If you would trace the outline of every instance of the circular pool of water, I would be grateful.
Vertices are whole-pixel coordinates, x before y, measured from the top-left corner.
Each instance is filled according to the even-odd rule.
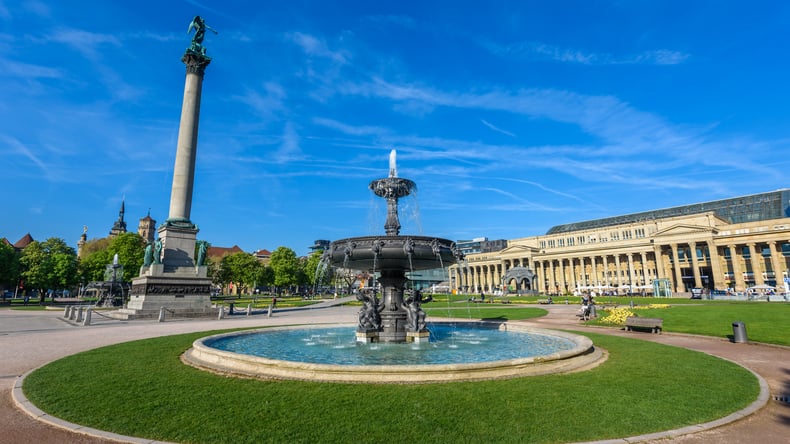
[[[575,348],[576,343],[570,339],[558,336],[525,332],[513,332],[491,328],[486,329],[468,325],[438,324],[429,324],[430,342],[412,343],[369,343],[357,342],[354,327],[319,327],[283,330],[243,335],[230,335],[205,341],[204,345],[225,351],[273,359],[322,364],[353,365],[424,365],[477,363],[546,355]]]
[[[272,328],[222,334],[199,339],[182,357],[190,365],[222,373],[263,378],[292,379],[338,382],[413,383],[490,379],[575,371],[596,365],[604,356],[587,337],[562,332],[530,328],[521,325],[502,323],[457,322],[429,324],[430,342],[414,343],[357,343],[354,325],[309,326]]]

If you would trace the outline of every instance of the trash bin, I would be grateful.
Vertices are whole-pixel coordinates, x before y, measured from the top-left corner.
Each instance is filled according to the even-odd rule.
[[[745,323],[739,321],[739,322],[732,322],[733,332],[733,342],[738,343],[744,343],[748,342],[746,330]]]

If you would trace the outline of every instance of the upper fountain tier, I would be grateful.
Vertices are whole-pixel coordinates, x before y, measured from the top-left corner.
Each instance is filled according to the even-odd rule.
[[[408,195],[417,188],[413,181],[397,177],[396,152],[392,149],[389,159],[389,177],[372,181],[369,187],[375,194],[387,200],[387,219],[384,227],[387,236],[373,236],[344,239],[333,242],[325,254],[332,265],[355,269],[364,269],[373,271],[384,270],[418,270],[441,267],[456,263],[460,255],[452,241],[443,239],[421,236],[399,236],[400,226],[398,215],[398,199]]]

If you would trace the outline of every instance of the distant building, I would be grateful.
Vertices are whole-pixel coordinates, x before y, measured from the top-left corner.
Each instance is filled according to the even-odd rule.
[[[147,244],[153,244],[156,230],[156,221],[150,215],[150,208],[148,214],[144,217],[139,220],[138,229],[138,233],[143,239]]]
[[[329,247],[331,242],[329,240],[325,240],[321,239],[322,240],[315,240],[314,245],[313,245],[309,247],[311,251],[311,252],[322,251],[327,251]]]
[[[234,247],[220,247],[212,246],[208,248],[207,253],[207,257],[211,259],[216,263],[222,260],[225,256],[241,252],[245,252],[237,245],[232,246]]]
[[[470,240],[460,240],[456,241],[456,248],[465,255],[487,252],[496,251],[503,249],[507,247],[507,240],[503,239],[495,240],[490,240],[486,237],[481,237]]]
[[[115,237],[123,233],[127,233],[127,228],[125,220],[124,222],[125,207],[125,203],[126,202],[122,201],[119,213],[119,218],[115,222],[109,233],[109,237]]]
[[[552,294],[595,291],[652,293],[654,288],[666,288],[675,292],[687,294],[693,289],[745,292],[751,287],[771,286],[780,289],[788,275],[790,260],[790,188],[776,191],[554,226],[546,234],[509,240],[506,247],[496,251],[470,253],[462,263],[451,266],[451,280],[454,288],[463,292],[495,291],[504,289],[531,290]],[[531,273],[514,276],[526,269]]]
[[[268,264],[271,258],[271,254],[272,254],[269,250],[265,249],[260,249],[253,253],[257,260],[264,264]]]
[[[35,241],[32,236],[28,233],[25,235],[12,245],[15,250],[17,251],[21,251],[25,249],[28,245]]]

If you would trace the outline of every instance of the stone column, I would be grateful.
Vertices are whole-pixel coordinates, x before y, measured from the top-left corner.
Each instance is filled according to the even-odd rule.
[[[602,257],[604,283],[607,287],[610,285],[610,281],[608,265],[607,256],[605,253]]]
[[[576,285],[577,280],[575,268],[575,258],[571,257],[569,259],[569,264],[570,270],[569,274],[570,280],[570,287],[571,291],[575,290],[577,283]]]
[[[190,218],[197,147],[198,128],[203,79],[206,68],[212,59],[189,52],[182,57],[182,61],[186,66],[186,77],[178,139],[172,187],[168,222],[185,223],[190,223]]]
[[[648,284],[648,280],[647,259],[647,254],[645,251],[641,251],[640,254],[642,274],[641,283],[643,286]]]
[[[774,273],[775,279],[775,286],[777,287],[777,291],[781,291],[783,287],[783,273],[784,269],[783,264],[779,261],[782,257],[781,247],[781,243],[774,241],[768,243],[770,252],[772,268]]]
[[[762,271],[764,267],[764,261],[762,257],[762,253],[757,247],[759,246],[755,243],[749,243],[748,246],[750,250],[750,259],[753,276],[755,285],[763,285],[765,281],[763,277]]]
[[[654,245],[654,254],[656,269],[656,274],[655,278],[662,278],[662,279],[667,277],[664,266],[664,262],[663,249],[661,245]]]
[[[736,292],[738,289],[745,290],[745,285],[744,280],[739,261],[736,245],[730,244],[728,247],[730,251],[730,258],[732,267],[733,277],[732,287]]]
[[[683,283],[681,269],[679,261],[678,248],[678,244],[671,244],[670,247],[672,251],[674,267],[675,281],[675,292],[678,293],[684,292],[685,290]]]
[[[592,256],[590,257],[591,261],[592,279],[591,285],[598,285],[599,283],[597,271],[596,260],[596,256]]]
[[[618,287],[622,287],[623,283],[622,281],[622,277],[620,259],[620,254],[616,252],[615,257],[616,278],[616,282],[618,285]]]
[[[718,252],[718,245],[717,247],[713,241],[707,241],[708,249],[710,254],[711,268],[711,275],[710,277],[712,289],[721,289],[719,284],[723,281],[723,276],[722,271],[723,269],[720,256]]]
[[[636,284],[638,280],[636,278],[635,274],[635,270],[633,260],[633,254],[629,252],[626,256],[627,257],[629,272],[629,283],[631,286],[630,290],[633,294],[633,288],[634,284]]]
[[[695,288],[701,288],[702,284],[698,265],[698,258],[696,252],[696,242],[691,242],[689,243],[691,258],[692,270],[694,278],[694,284]]]

